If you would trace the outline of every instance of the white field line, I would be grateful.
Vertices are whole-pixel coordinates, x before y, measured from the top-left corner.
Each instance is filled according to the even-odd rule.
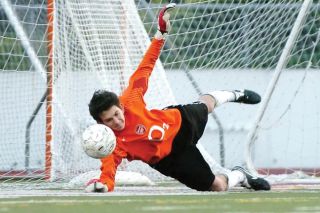
[[[77,196],[103,196],[101,197],[108,196],[134,196],[157,195],[192,195],[207,194],[211,194],[214,192],[200,192],[190,189],[186,187],[116,187],[115,191],[110,193],[87,193],[81,190],[19,190],[15,189],[11,190],[0,190],[0,198],[12,198],[27,197],[36,196],[34,197],[43,196],[60,196],[64,197]]]
[[[171,210],[171,208],[184,209],[184,207],[190,209],[191,205],[186,206],[184,205],[175,205],[174,207],[168,206],[167,209],[163,206],[148,206],[148,203],[153,204],[157,199],[153,198],[147,199],[141,199],[137,198],[131,199],[110,200],[106,199],[89,199],[85,200],[73,199],[58,199],[54,199],[42,200],[33,199],[29,200],[4,200],[0,201],[0,206],[7,205],[11,205],[44,204],[76,204],[85,203],[94,204],[92,203],[101,204],[116,204],[139,203],[144,203],[144,207],[141,209],[147,211],[152,210],[156,211],[157,210],[165,209],[166,210]],[[290,203],[295,202],[298,198],[275,198],[272,196],[268,198],[224,198],[219,200],[230,201],[236,201],[240,203],[259,203],[264,202],[269,200],[273,202],[273,200]],[[210,208],[204,204],[208,201],[205,199],[201,202],[204,202],[200,208],[198,205],[193,207],[198,209],[203,207],[204,208]],[[298,211],[306,210],[310,207],[302,207],[304,206],[294,209]],[[320,197],[315,196],[313,197],[308,197],[308,200],[313,200],[317,201]],[[320,210],[320,206],[316,206],[311,208],[314,210]],[[199,203],[199,201],[196,202]],[[174,203],[179,204],[180,203]]]
[[[294,211],[292,212],[320,212],[320,206],[314,206],[310,207],[306,206],[300,206],[302,207],[298,207],[294,208]]]
[[[149,212],[152,211],[159,212],[166,211],[183,210],[189,210],[187,211],[194,210],[213,210],[217,208],[215,206],[211,206],[201,205],[202,206],[196,205],[176,205],[174,206],[145,206],[141,208],[141,211],[145,211]],[[226,207],[225,210],[229,208],[227,207]],[[238,211],[237,213],[239,213]]]
[[[79,200],[73,199],[69,200],[55,199],[52,199],[48,200],[35,200],[17,201],[10,200],[4,201],[0,201],[0,205],[13,205],[30,204],[65,204],[82,203],[108,203],[108,201],[106,200]],[[124,202],[122,203],[126,203],[128,202]],[[110,201],[109,203],[111,203]]]
[[[12,198],[35,197],[45,197],[43,196],[52,197],[93,197],[128,196],[157,196],[180,195],[222,195],[226,193],[250,193],[250,190],[239,187],[233,189],[228,192],[200,192],[183,187],[162,187],[156,186],[158,187],[116,187],[115,191],[110,193],[87,193],[81,190],[56,190],[18,190],[14,188],[10,190],[8,189],[0,189],[0,199],[7,198]],[[291,193],[310,192],[319,192],[319,188],[308,188],[296,186],[294,187],[286,186],[282,187],[278,186],[274,186],[270,192],[277,192],[290,191]],[[268,191],[264,193],[269,193]]]

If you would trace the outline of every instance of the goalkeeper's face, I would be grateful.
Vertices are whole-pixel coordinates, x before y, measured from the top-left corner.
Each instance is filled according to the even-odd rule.
[[[107,110],[103,111],[99,116],[103,124],[115,131],[120,131],[124,129],[125,125],[125,120],[123,108],[113,105],[112,107]]]

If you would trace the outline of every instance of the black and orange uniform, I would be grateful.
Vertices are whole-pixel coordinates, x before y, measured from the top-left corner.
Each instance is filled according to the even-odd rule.
[[[123,131],[114,131],[117,138],[117,144],[114,153],[100,160],[102,161],[100,181],[108,186],[109,191],[113,191],[116,171],[123,158],[130,160],[140,160],[148,164],[162,173],[177,179],[192,188],[200,189],[197,183],[193,186],[183,179],[193,179],[190,175],[179,172],[175,174],[178,169],[188,170],[193,168],[184,168],[183,164],[173,171],[168,171],[176,167],[171,164],[179,161],[178,157],[182,150],[186,151],[186,144],[191,144],[197,150],[194,144],[201,136],[207,120],[207,107],[203,104],[194,104],[202,108],[199,119],[204,121],[198,134],[188,135],[194,131],[189,130],[192,126],[185,125],[185,117],[193,118],[193,115],[187,115],[188,111],[185,106],[172,106],[162,110],[153,109],[148,111],[143,97],[148,88],[148,81],[163,46],[164,40],[153,39],[143,59],[137,69],[130,78],[128,87],[119,98],[120,102],[124,109],[125,125]],[[213,181],[214,177],[209,167],[210,172],[205,176],[210,176],[206,182]],[[209,185],[209,183],[205,183],[204,190],[209,190]],[[198,121],[190,121],[200,123]],[[189,177],[181,177],[186,175]]]

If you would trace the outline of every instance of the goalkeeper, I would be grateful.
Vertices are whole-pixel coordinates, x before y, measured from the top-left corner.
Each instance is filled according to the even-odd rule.
[[[163,46],[165,37],[170,27],[169,16],[170,10],[174,9],[176,4],[172,3],[165,6],[160,12],[158,18],[158,30],[141,63],[130,78],[128,86],[119,98],[115,93],[104,90],[99,90],[94,93],[89,105],[90,114],[96,121],[109,127],[113,130],[117,138],[117,144],[113,153],[101,160],[101,172],[100,179],[94,179],[88,182],[86,191],[91,192],[114,191],[116,169],[124,157],[129,160],[140,160],[148,164],[154,169],[167,176],[174,178],[192,189],[203,191],[225,191],[234,186],[240,184],[245,187],[257,190],[270,190],[270,185],[266,180],[252,175],[241,167],[236,167],[230,172],[226,174],[214,174],[196,146],[198,141],[202,135],[206,125],[209,113],[216,107],[227,102],[233,102],[249,104],[255,104],[260,102],[260,96],[254,92],[249,90],[237,91],[215,91],[201,96],[198,101],[187,105],[170,106],[162,110],[148,110],[144,101],[144,95],[148,88],[148,81]]]

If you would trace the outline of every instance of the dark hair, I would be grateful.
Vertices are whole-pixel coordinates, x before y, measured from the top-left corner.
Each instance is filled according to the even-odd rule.
[[[113,106],[115,105],[119,107],[120,107],[120,102],[118,97],[115,93],[104,90],[98,90],[94,92],[94,93],[89,104],[89,110],[91,115],[97,122],[101,122],[101,120],[99,116],[102,112],[109,109]]]

